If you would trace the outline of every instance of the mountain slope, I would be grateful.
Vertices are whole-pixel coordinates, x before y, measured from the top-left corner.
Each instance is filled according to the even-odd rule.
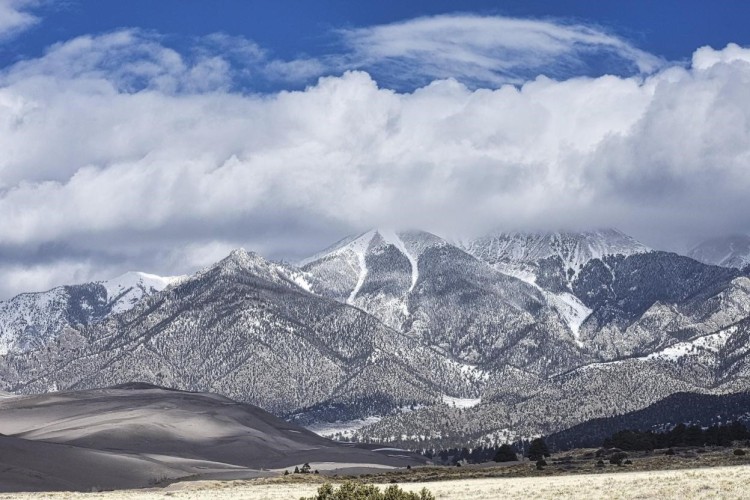
[[[396,233],[380,230],[373,230],[356,237],[348,238],[306,262],[303,268],[313,284],[313,291],[359,307],[424,345],[433,347],[469,370],[481,373],[507,363],[548,373],[564,371],[582,362],[583,358],[573,332],[567,325],[566,319],[538,287],[501,273],[457,247],[432,234],[416,231]]]
[[[649,252],[649,248],[627,235],[615,229],[603,229],[594,231],[570,232],[502,232],[491,234],[462,243],[462,247],[469,253],[507,274],[516,276],[527,281],[536,281],[544,271],[543,261],[553,261],[560,267],[561,277],[566,282],[571,282],[589,261],[611,255],[630,255]]]
[[[706,240],[689,251],[688,256],[703,263],[727,267],[732,267],[740,269],[747,267],[750,263],[750,235],[734,235],[723,237]]]
[[[726,425],[736,420],[750,420],[750,393],[743,392],[729,395],[715,395],[684,393],[676,393],[654,403],[643,409],[614,417],[596,419],[585,422],[546,437],[546,441],[553,449],[562,450],[578,447],[600,447],[604,439],[621,430],[660,431],[680,423],[696,424],[706,427],[716,424]]]
[[[25,293],[8,300],[0,302],[0,355],[12,351],[23,351],[43,346],[67,328],[78,328],[100,321],[111,313],[123,312],[135,306],[142,298],[153,294],[182,279],[182,277],[164,277],[136,272],[130,272],[110,280],[77,285],[61,286],[45,292]]]
[[[705,265],[686,257],[664,252],[650,252],[628,256],[617,255],[589,261],[579,273],[572,285],[573,292],[592,312],[582,324],[580,336],[583,343],[591,348],[600,359],[613,359],[647,353],[674,342],[715,331],[743,318],[750,314],[750,283],[735,270]]]
[[[501,381],[513,387],[513,391],[500,390],[485,394],[481,404],[467,409],[454,409],[447,405],[424,408],[411,413],[387,417],[358,431],[354,437],[367,441],[392,441],[388,436],[403,436],[393,443],[402,446],[455,446],[466,441],[487,444],[541,434],[551,434],[595,418],[607,418],[642,409],[673,394],[682,392],[719,395],[746,392],[750,384],[750,317],[724,330],[671,346],[641,357],[584,365],[567,373],[546,378],[522,371],[506,371]],[[692,410],[687,408],[684,413],[689,415]]]

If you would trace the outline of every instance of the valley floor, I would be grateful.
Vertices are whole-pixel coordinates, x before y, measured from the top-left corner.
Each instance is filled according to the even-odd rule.
[[[426,486],[439,499],[473,500],[546,498],[595,499],[604,498],[613,499],[658,498],[662,499],[681,498],[750,498],[750,465],[674,470],[568,475],[542,477],[496,478],[452,480],[401,484],[402,489],[415,492]],[[79,499],[94,500],[129,499],[138,500],[168,498],[189,500],[206,498],[217,499],[286,500],[313,495],[318,485],[314,484],[272,483],[262,484],[258,482],[246,481],[221,482],[215,481],[177,483],[163,489],[121,491],[104,493],[56,493],[0,495],[0,499]]]

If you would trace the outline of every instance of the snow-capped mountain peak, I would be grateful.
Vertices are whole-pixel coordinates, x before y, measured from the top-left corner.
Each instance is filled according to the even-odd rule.
[[[244,273],[275,283],[302,289],[311,292],[311,285],[305,273],[297,268],[281,263],[269,260],[252,251],[248,251],[243,248],[234,249],[226,258],[198,273],[199,277],[206,273],[217,271],[223,275],[228,276]]]
[[[243,248],[238,248],[231,251],[228,256],[209,268],[218,268],[230,271],[241,269],[250,269],[259,266],[265,266],[266,260],[253,252],[249,252]]]
[[[385,228],[380,228],[367,231],[358,235],[345,238],[323,251],[301,262],[300,265],[306,268],[318,267],[322,264],[327,267],[334,267],[337,274],[347,275],[351,276],[353,271],[356,276],[356,280],[348,285],[349,293],[346,299],[346,303],[353,304],[369,274],[368,263],[368,257],[390,246],[394,247],[396,252],[408,261],[410,281],[407,292],[412,291],[416,285],[419,278],[419,258],[426,248],[446,243],[443,239],[423,231],[397,231]],[[334,260],[338,264],[331,264]]]

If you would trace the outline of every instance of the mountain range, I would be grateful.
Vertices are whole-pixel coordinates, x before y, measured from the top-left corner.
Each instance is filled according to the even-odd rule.
[[[689,257],[650,249],[622,232],[610,229],[584,232],[495,233],[467,241],[448,240],[423,231],[372,230],[345,239],[294,266],[240,250],[192,276],[165,279],[136,273],[110,282],[62,287],[40,294],[24,294],[0,304],[0,390],[25,394],[67,389],[85,389],[139,381],[188,390],[213,392],[258,406],[324,434],[411,447],[486,444],[560,431],[587,421],[637,411],[677,393],[728,395],[750,389],[750,270],[731,265],[711,265]]]

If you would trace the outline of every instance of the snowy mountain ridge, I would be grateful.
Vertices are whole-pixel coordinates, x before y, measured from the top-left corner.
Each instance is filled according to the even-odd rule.
[[[731,267],[741,269],[750,265],[750,235],[732,235],[728,236],[716,238],[705,241],[696,246],[688,252],[688,256],[703,263],[727,267]]]
[[[559,259],[567,279],[571,281],[576,277],[585,264],[594,259],[600,259],[609,255],[631,255],[653,251],[648,247],[616,229],[608,228],[596,230],[575,232],[568,231],[532,232],[498,232],[463,242],[461,245],[467,252],[488,263],[500,271],[531,282],[536,281],[539,270],[539,262],[548,259]]]
[[[111,279],[76,285],[61,286],[42,292],[24,293],[5,301],[0,301],[0,354],[5,354],[13,350],[22,351],[43,345],[67,328],[75,328],[101,320],[110,314],[122,313],[132,308],[145,297],[149,296],[183,280],[184,276],[163,277],[141,272],[129,272]]]

